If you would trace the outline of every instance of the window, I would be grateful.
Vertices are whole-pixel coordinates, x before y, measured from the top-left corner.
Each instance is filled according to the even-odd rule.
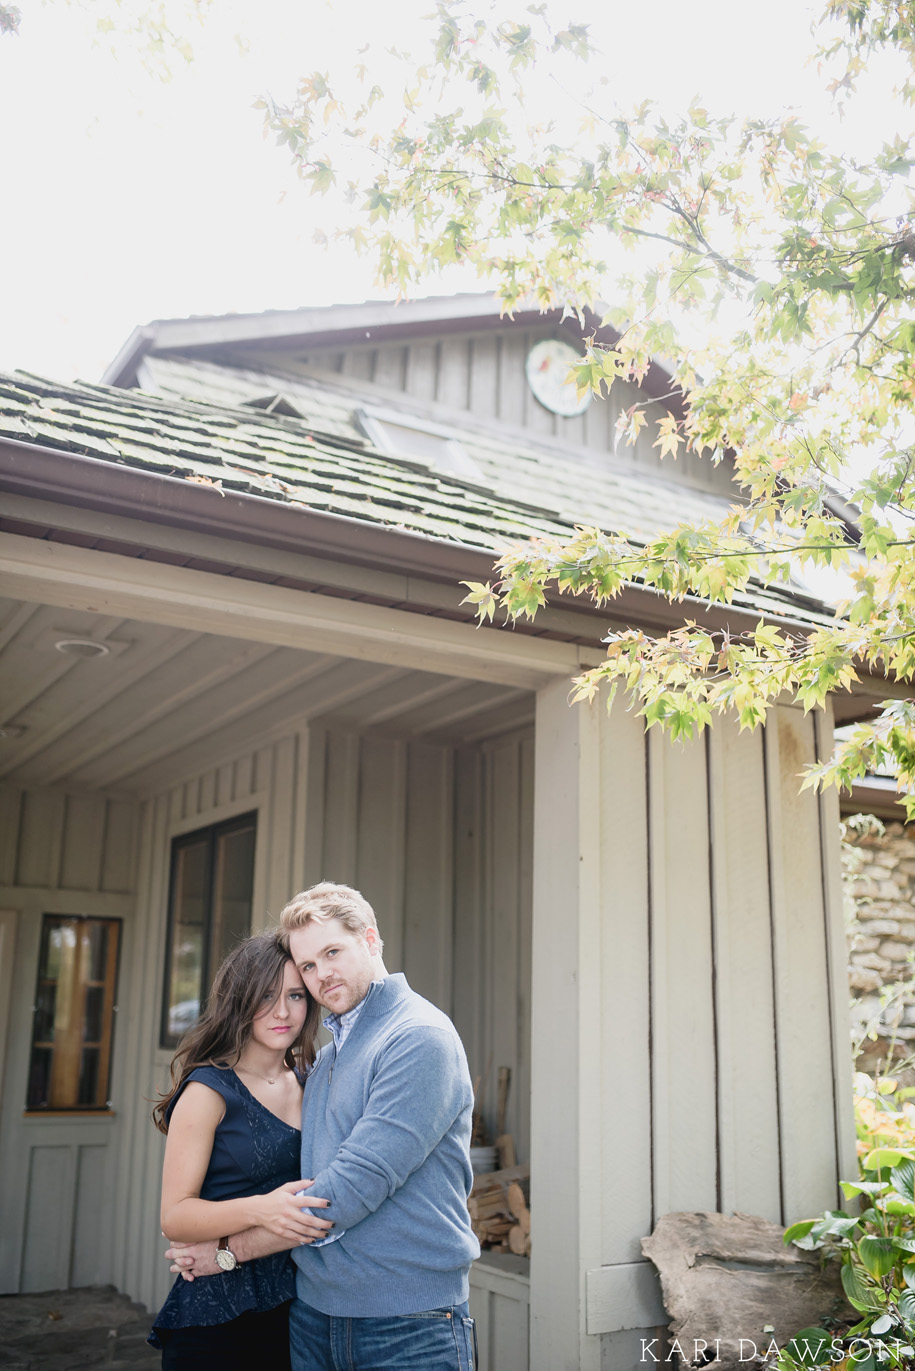
[[[33,1032],[27,1098],[27,1109],[79,1110],[108,1108],[108,1095],[120,920],[46,914],[43,919],[37,988],[33,1013]]]
[[[250,933],[256,823],[256,814],[250,814],[176,838],[172,844],[165,987],[161,1025],[161,1046],[171,1048],[197,1020],[215,970],[235,942]]]

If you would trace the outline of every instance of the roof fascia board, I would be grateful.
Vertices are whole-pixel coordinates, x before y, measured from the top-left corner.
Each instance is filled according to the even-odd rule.
[[[857,813],[873,814],[878,817],[905,824],[907,823],[905,808],[902,799],[893,782],[875,778],[855,782],[850,791],[842,791],[839,795],[840,812],[844,817]]]
[[[154,325],[136,327],[101,377],[101,383],[128,388],[136,384],[137,371],[142,359],[150,349],[154,335]]]
[[[128,516],[296,552],[304,551],[336,561],[421,575],[433,580],[456,583],[465,579],[488,580],[492,575],[497,553],[483,549],[233,491],[222,491],[187,480],[8,438],[0,443],[0,490]],[[760,618],[759,610],[705,604],[689,598],[675,606],[653,588],[634,586],[624,587],[611,606],[600,609],[577,596],[550,596],[550,601],[596,616],[608,627],[611,619],[636,624],[652,631],[680,625],[686,616],[709,628],[727,628],[734,632],[755,627]],[[772,620],[783,627],[809,632],[811,624],[784,614]]]
[[[433,297],[394,304],[389,301],[197,318],[158,320],[136,329],[107,369],[102,380],[107,384],[124,384],[118,378],[134,371],[144,352],[191,351],[242,344],[265,347],[301,343],[316,346],[331,340],[366,342],[366,334],[414,331],[418,328],[447,330],[448,325],[478,320],[482,327],[497,327],[502,323],[497,296],[489,293],[449,297]],[[523,312],[525,317],[545,318],[534,310]]]
[[[158,623],[172,627],[207,631],[255,642],[329,653],[408,668],[415,667],[459,677],[534,690],[552,681],[573,676],[582,667],[582,648],[540,637],[521,636],[352,600],[340,600],[284,587],[162,564],[151,579],[147,563],[113,553],[12,534],[0,534],[0,572],[6,593],[13,598]]]
[[[458,581],[433,581],[413,574],[358,566],[346,561],[334,561],[300,550],[289,551],[262,543],[248,543],[216,533],[196,530],[191,557],[185,530],[178,526],[152,522],[128,516],[99,512],[90,508],[6,493],[3,512],[16,531],[23,525],[134,547],[139,551],[183,556],[199,563],[218,564],[241,571],[287,578],[350,593],[355,598],[362,596],[380,597],[414,610],[458,612],[464,592]],[[537,628],[570,637],[589,638],[596,644],[608,620],[596,622],[583,605],[575,609],[546,606],[538,613]],[[467,621],[474,621],[473,612],[466,610]]]
[[[448,542],[339,515],[278,502],[245,493],[219,490],[183,479],[8,438],[0,443],[0,490],[43,498],[58,498],[68,503],[115,514],[124,514],[195,530],[212,530],[234,538],[298,550],[304,548],[336,560],[351,560],[358,565],[423,570],[438,566],[441,580],[491,570],[496,556],[486,550]]]
[[[280,346],[312,349],[376,344],[380,342],[395,342],[418,338],[442,338],[458,332],[488,333],[512,327],[540,327],[546,329],[556,329],[568,323],[558,312],[519,311],[510,316],[500,316],[497,312],[492,314],[447,316],[440,315],[426,320],[390,316],[375,323],[362,321],[349,327],[333,327],[278,336],[266,336],[212,344],[197,344],[198,348],[208,347],[218,355],[224,355],[226,347],[238,347],[241,343],[247,352],[270,351]],[[182,342],[169,350],[183,353],[191,349]],[[163,352],[166,347],[157,343],[154,351]]]

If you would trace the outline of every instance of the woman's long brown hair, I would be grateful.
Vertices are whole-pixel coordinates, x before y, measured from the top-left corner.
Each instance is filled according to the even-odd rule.
[[[247,1042],[255,1017],[281,993],[285,966],[292,960],[274,932],[251,936],[231,950],[216,972],[203,1013],[198,1021],[181,1039],[170,1068],[170,1086],[160,1097],[152,1113],[153,1120],[160,1131],[167,1134],[167,1111],[193,1070],[202,1066],[234,1066]],[[308,1009],[302,1029],[295,1042],[287,1048],[283,1061],[290,1067],[310,1066],[316,1055],[315,1045],[321,1008],[306,990]]]

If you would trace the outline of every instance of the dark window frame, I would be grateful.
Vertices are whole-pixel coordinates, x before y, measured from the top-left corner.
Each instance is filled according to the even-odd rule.
[[[201,1006],[205,1001],[212,978],[212,951],[213,913],[212,902],[220,838],[237,830],[252,829],[254,836],[254,850],[256,854],[258,810],[254,809],[225,820],[180,834],[172,838],[170,848],[165,953],[159,1029],[159,1047],[163,1050],[174,1050],[181,1036],[169,1032],[170,989],[175,931],[175,909],[176,885],[180,854],[184,848],[196,845],[205,839],[207,844],[204,896],[206,915],[201,960]],[[252,858],[252,884],[253,888],[254,862]]]
[[[111,1111],[110,1089],[113,1066],[118,1005],[117,998],[124,922],[122,918],[88,914],[77,914],[46,911],[42,917],[32,1014],[25,1112],[30,1115],[105,1113]],[[46,936],[55,925],[100,925],[105,927],[108,939],[113,938],[106,951],[106,967],[101,980],[82,977],[69,992],[83,990],[79,1015],[71,1013],[71,1019],[82,1018],[82,1025],[78,1040],[78,1061],[86,1049],[98,1049],[99,1060],[94,1103],[78,1102],[33,1102],[33,1073],[36,1051],[51,1051],[51,1067],[47,1092],[50,1097],[51,1083],[55,1080],[54,1053],[61,1049],[66,1052],[66,1040],[56,1043],[54,1033],[47,1040],[36,1038],[43,986],[53,980],[58,984],[60,979],[48,977],[43,957],[47,945]],[[102,987],[104,994],[99,1014],[100,1034],[97,1042],[86,1039],[86,989]],[[75,1087],[79,1092],[79,1073]]]

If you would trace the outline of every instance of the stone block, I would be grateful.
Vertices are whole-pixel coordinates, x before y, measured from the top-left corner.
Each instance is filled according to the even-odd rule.
[[[899,933],[899,921],[889,919],[869,919],[859,918],[859,924],[860,932],[865,936],[891,935]]]
[[[849,980],[850,987],[854,990],[865,992],[878,990],[882,984],[882,978],[876,970],[854,966],[850,969]]]
[[[851,940],[851,949],[852,953],[859,953],[875,951],[879,946],[881,939],[876,936],[866,936],[860,933],[855,933]]]
[[[852,966],[871,968],[877,971],[882,975],[886,975],[891,969],[891,960],[876,951],[852,955]]]
[[[881,943],[879,950],[880,955],[892,962],[896,963],[903,962],[907,959],[912,950],[909,945],[898,941],[887,940]],[[875,954],[864,954],[872,956]]]

